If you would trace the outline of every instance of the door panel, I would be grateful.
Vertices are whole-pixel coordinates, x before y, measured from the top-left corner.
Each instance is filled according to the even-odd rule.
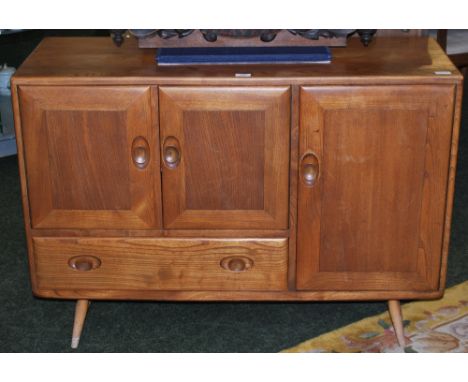
[[[310,166],[301,165],[299,188],[297,288],[308,290],[430,290],[438,288],[452,122],[452,111],[454,88],[450,86],[421,86],[353,87],[336,87],[306,88],[301,89],[300,152],[305,159],[310,155],[317,157],[317,177],[313,185],[308,184],[305,177]]]
[[[160,226],[159,155],[151,152],[159,149],[157,125],[153,126],[150,87],[20,87],[20,97],[30,203],[33,228],[110,228],[121,229],[154,228]]]
[[[290,120],[290,87],[259,88],[255,87],[242,88],[210,87],[160,87],[160,115],[163,168],[163,183],[164,227],[169,228],[260,229],[286,229],[288,225],[289,142]]]

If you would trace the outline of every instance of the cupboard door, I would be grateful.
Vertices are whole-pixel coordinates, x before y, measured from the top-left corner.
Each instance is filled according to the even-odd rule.
[[[163,169],[162,178],[164,224],[165,228],[260,229],[286,229],[288,225],[289,143],[290,129],[290,87],[160,87],[160,116]]]
[[[297,288],[302,290],[359,291],[372,290],[438,290],[451,140],[454,87],[450,85],[444,86],[405,86],[305,87],[301,89],[298,227]]]
[[[152,100],[149,87],[25,87],[20,88],[21,121],[23,132],[31,216],[33,228],[74,228],[131,229],[152,228],[160,226],[159,155],[159,143],[156,125],[152,121],[152,102],[157,105],[157,99]]]

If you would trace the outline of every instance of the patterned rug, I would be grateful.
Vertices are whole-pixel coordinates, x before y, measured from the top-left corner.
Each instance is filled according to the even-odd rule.
[[[304,342],[282,352],[402,352],[468,352],[468,281],[446,290],[444,297],[440,300],[415,302],[402,305],[405,330],[406,344],[403,349],[398,345],[395,337],[388,312],[376,316],[370,317]]]

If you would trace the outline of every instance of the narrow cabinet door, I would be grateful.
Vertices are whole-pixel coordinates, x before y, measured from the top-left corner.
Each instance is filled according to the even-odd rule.
[[[418,85],[420,86],[306,87],[300,90],[300,147],[298,221],[297,289],[305,290],[353,291],[378,290],[436,290],[439,286],[440,267],[451,140],[454,89],[452,85],[442,86]]]
[[[286,229],[288,225],[289,141],[290,131],[290,87],[160,87],[160,117],[163,170],[162,178],[164,224],[165,228],[258,229]]]
[[[137,229],[161,226],[159,178],[159,144],[157,127],[157,110],[153,111],[157,105],[157,91],[152,98],[150,87],[41,87],[25,86],[20,88],[20,104],[32,224],[34,228]]]

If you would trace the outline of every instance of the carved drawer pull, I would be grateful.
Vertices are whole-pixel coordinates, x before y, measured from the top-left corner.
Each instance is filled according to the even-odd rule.
[[[253,260],[247,257],[239,256],[234,256],[232,257],[227,257],[222,259],[220,263],[221,267],[222,267],[227,270],[234,272],[242,272],[247,270],[251,268],[254,264]]]
[[[150,156],[150,151],[148,143],[145,138],[139,136],[133,140],[132,147],[132,158],[134,165],[140,169],[144,169],[148,165]]]
[[[92,256],[76,256],[70,259],[69,260],[68,265],[72,268],[79,271],[90,271],[92,270],[100,267],[101,263],[100,259],[96,257]]]

